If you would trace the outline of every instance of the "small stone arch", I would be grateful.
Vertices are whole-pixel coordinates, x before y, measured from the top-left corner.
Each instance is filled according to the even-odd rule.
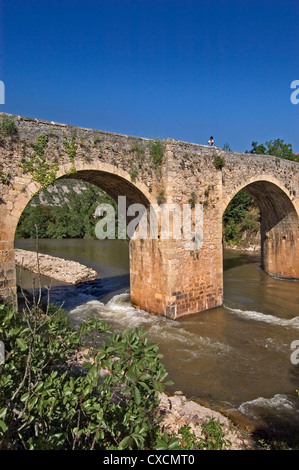
[[[227,195],[223,202],[223,214],[231,199],[242,189],[251,196],[259,208],[261,216],[261,264],[263,269],[268,273],[277,277],[284,278],[299,279],[299,208],[294,197],[290,195],[288,190],[278,180],[273,177],[261,175],[263,176],[252,178],[244,184],[241,184],[234,188],[234,194]]]

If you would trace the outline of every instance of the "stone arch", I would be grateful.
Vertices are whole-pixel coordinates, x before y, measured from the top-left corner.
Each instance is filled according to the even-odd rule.
[[[144,183],[137,180],[132,182],[129,174],[125,171],[107,163],[93,162],[89,164],[78,163],[76,166],[76,172],[72,173],[72,164],[61,165],[56,175],[56,180],[65,178],[70,179],[80,179],[93,184],[101,188],[117,201],[118,196],[126,196],[126,203],[127,207],[134,203],[138,203],[148,207],[154,198]],[[27,175],[22,177],[26,183],[17,191],[13,189],[8,197],[9,201],[6,214],[2,219],[0,257],[3,268],[3,279],[0,289],[0,299],[14,298],[16,290],[16,273],[14,259],[14,238],[18,222],[23,211],[31,199],[42,187]]]
[[[146,206],[155,200],[144,183],[137,181],[133,183],[128,173],[109,164],[100,162],[96,163],[93,162],[91,165],[81,164],[76,165],[76,172],[72,173],[72,164],[66,164],[60,166],[56,176],[56,180],[64,178],[71,179],[81,179],[101,188],[117,201],[117,195],[125,195],[127,199],[127,206],[137,202]],[[30,200],[41,188],[39,184],[28,178],[28,183],[23,189],[15,198],[13,211],[9,213],[4,221],[4,225],[9,219],[9,225],[12,226],[14,221],[15,226],[15,230],[21,214]]]
[[[248,193],[253,199],[259,208],[261,216],[261,264],[263,269],[268,273],[277,277],[284,278],[299,279],[299,208],[294,197],[291,199],[289,192],[279,181],[272,177],[265,177],[264,175],[260,177],[251,178],[251,180],[234,188],[234,194],[226,197],[223,202],[223,213],[231,200],[241,189]]]

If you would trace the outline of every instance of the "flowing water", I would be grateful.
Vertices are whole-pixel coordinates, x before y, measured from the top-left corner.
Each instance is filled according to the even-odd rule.
[[[210,407],[224,412],[237,422],[255,429],[271,429],[277,438],[292,437],[299,440],[299,399],[295,391],[299,388],[299,366],[291,362],[291,343],[299,338],[299,282],[274,279],[261,271],[259,255],[228,251],[224,253],[224,303],[222,307],[181,318],[175,321],[149,314],[131,307],[129,293],[129,274],[128,243],[120,240],[39,240],[40,252],[80,262],[98,270],[98,279],[72,286],[43,277],[42,284],[51,285],[51,302],[64,305],[74,323],[80,323],[84,318],[95,315],[117,330],[141,326],[148,331],[149,339],[159,345],[160,351],[164,356],[163,362],[174,385],[168,389],[170,393],[180,389],[186,396]],[[31,288],[33,275],[23,270],[18,270],[18,282],[24,288]],[[14,246],[34,251],[36,243],[31,240],[17,240]]]

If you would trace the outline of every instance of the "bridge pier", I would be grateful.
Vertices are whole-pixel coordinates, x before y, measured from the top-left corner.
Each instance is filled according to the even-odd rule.
[[[221,242],[219,246],[207,244],[201,250],[186,249],[184,242],[179,240],[130,240],[130,280],[131,300],[133,305],[146,311],[173,319],[222,305],[223,284],[222,267],[222,249]]]

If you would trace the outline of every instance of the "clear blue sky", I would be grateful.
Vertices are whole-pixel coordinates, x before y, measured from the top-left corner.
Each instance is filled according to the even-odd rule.
[[[294,152],[299,152],[299,105],[293,105],[290,100],[292,80],[299,80],[299,0],[213,0],[4,0],[0,1],[1,43],[0,78],[5,84],[5,104],[0,106],[0,111],[14,114],[143,137],[158,138],[168,137],[203,144],[213,135],[217,146],[222,147],[227,141],[234,151],[250,150],[253,139],[260,143],[280,137],[293,145]]]

